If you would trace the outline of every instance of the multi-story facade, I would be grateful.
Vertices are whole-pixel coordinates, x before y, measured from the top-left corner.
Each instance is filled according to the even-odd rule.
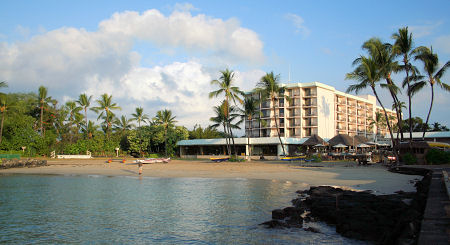
[[[252,121],[246,120],[246,135],[253,137],[277,137],[275,118],[277,118],[281,136],[299,138],[307,137],[316,134],[323,138],[331,138],[338,134],[347,134],[351,136],[361,135],[373,140],[375,133],[385,136],[386,132],[386,126],[378,128],[371,122],[375,120],[375,113],[383,109],[376,105],[376,97],[369,95],[357,96],[338,91],[333,87],[317,82],[310,83],[297,83],[281,84],[285,89],[282,95],[281,93],[274,109],[270,101],[263,101],[259,106],[260,113],[254,116]],[[387,110],[388,114],[393,118],[389,121],[395,124],[396,118],[396,113],[391,110]],[[258,97],[260,94],[253,94],[251,96]]]

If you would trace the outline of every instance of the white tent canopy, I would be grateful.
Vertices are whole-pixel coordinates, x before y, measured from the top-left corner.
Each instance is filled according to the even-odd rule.
[[[343,144],[338,144],[333,146],[335,148],[344,148],[349,147]]]

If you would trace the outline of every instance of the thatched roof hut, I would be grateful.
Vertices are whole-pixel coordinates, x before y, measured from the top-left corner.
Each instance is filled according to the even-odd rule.
[[[352,137],[346,134],[339,134],[329,140],[328,143],[332,146],[339,144],[341,144],[349,146],[357,146],[358,144],[367,143],[368,141],[368,139],[366,137],[362,136],[356,136]]]
[[[305,141],[302,145],[309,146],[314,146],[320,144],[325,145],[327,144],[321,137],[316,134],[312,134],[314,135],[311,135],[309,139]]]

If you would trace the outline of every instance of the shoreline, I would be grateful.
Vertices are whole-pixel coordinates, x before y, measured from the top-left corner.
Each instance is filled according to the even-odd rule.
[[[285,182],[289,184],[298,184],[306,189],[312,186],[319,186],[324,185],[342,187],[355,190],[370,190],[375,194],[391,194],[397,191],[415,191],[414,184],[422,176],[410,175],[404,175],[390,172],[384,167],[378,164],[367,166],[359,166],[354,162],[329,162],[313,163],[306,166],[299,163],[288,163],[272,161],[230,162],[217,163],[201,160],[172,160],[168,163],[144,164],[142,177],[173,178],[216,178],[239,179],[237,178]],[[121,163],[117,160],[107,164],[106,159],[91,159],[87,160],[71,159],[53,159],[47,161],[47,166],[32,168],[13,168],[0,170],[0,176],[12,174],[31,174],[72,175],[132,176],[138,177],[138,165],[129,159],[125,163]]]

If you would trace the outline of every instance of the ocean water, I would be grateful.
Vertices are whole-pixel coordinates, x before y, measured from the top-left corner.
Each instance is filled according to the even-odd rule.
[[[288,182],[279,182],[264,180],[232,179],[123,177],[91,176],[27,175],[0,175],[0,243],[13,244],[35,243],[48,244],[86,243],[105,244],[365,244],[358,241],[346,239],[337,234],[334,228],[321,223],[309,224],[320,229],[322,233],[313,233],[298,229],[267,229],[257,224],[271,220],[271,210],[290,206],[290,200],[296,197],[295,191],[305,186]]]

